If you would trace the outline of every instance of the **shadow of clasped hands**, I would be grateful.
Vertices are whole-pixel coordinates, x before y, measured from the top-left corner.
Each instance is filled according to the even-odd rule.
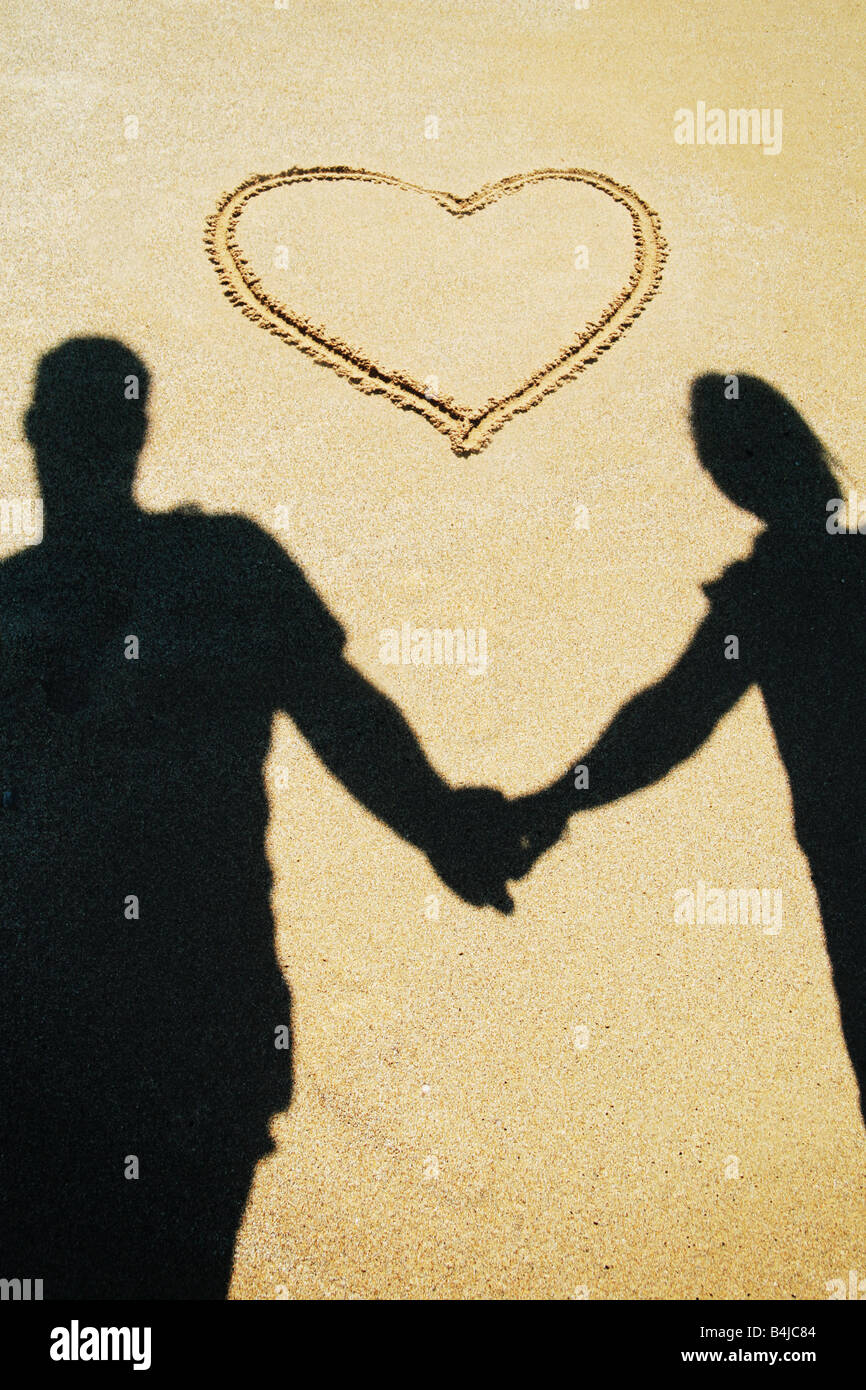
[[[476,907],[491,906],[504,915],[513,914],[514,903],[506,882],[523,878],[533,867],[538,857],[559,840],[572,807],[563,815],[564,806],[547,791],[511,801],[495,789],[483,787],[459,788],[450,794],[450,808],[439,817],[437,844],[427,850],[427,856],[440,879],[465,902]]]

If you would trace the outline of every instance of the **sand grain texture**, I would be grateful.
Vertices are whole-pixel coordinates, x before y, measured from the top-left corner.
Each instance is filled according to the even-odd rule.
[[[516,796],[557,776],[633,693],[668,670],[707,609],[700,587],[749,550],[758,527],[716,491],[697,465],[687,420],[688,385],[702,371],[751,371],[784,391],[865,492],[861,420],[866,378],[862,346],[862,20],[856,7],[661,2],[641,12],[620,3],[466,0],[458,6],[246,2],[119,4],[10,1],[6,8],[0,264],[4,305],[2,496],[30,496],[36,484],[20,424],[39,354],[70,334],[114,334],[145,358],[154,376],[150,434],[139,469],[138,503],[155,512],[187,502],[251,517],[293,555],[349,633],[349,655],[405,712],[433,764],[454,783],[491,783]],[[517,888],[514,917],[468,908],[441,887],[425,860],[362,810],[328,775],[287,719],[277,719],[267,768],[277,953],[294,996],[295,1101],[273,1124],[276,1152],[259,1166],[237,1243],[232,1298],[603,1298],[824,1298],[826,1281],[864,1268],[866,1146],[807,864],[793,836],[790,794],[760,695],[750,691],[693,759],[648,791],[581,819]],[[659,291],[627,333],[569,383],[489,437],[482,452],[455,458],[438,411],[399,410],[282,343],[228,303],[201,243],[205,220],[253,171],[338,168],[381,171],[400,184],[467,197],[522,172],[589,169],[638,194],[657,215],[669,250]],[[673,142],[673,111],[698,101],[784,109],[784,149],[684,147]],[[486,628],[490,657],[487,674],[379,663],[379,632],[403,623]],[[783,888],[784,928],[675,926],[674,892],[697,883]],[[593,241],[568,217],[538,226],[564,303],[575,287],[575,246]],[[349,273],[352,226],[323,225],[322,264]],[[512,297],[530,323],[533,287],[515,264],[502,267],[501,320]],[[454,378],[472,365],[473,340],[457,336]],[[416,357],[441,343],[438,301]],[[575,503],[588,507],[589,529],[575,528]]]

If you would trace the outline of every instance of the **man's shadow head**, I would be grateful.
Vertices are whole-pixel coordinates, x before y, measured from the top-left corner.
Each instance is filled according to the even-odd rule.
[[[49,512],[90,512],[130,504],[137,460],[147,433],[146,405],[151,377],[143,361],[119,340],[100,337],[80,337],[67,340],[43,356],[38,365],[32,401],[24,417],[25,436],[34,450],[41,491]]]
[[[806,526],[814,519],[826,520],[826,502],[839,494],[839,484],[832,470],[830,458],[823,444],[788,399],[762,379],[747,375],[729,376],[713,373],[695,378],[690,393],[691,427],[699,459],[716,484],[737,506],[756,515],[769,525]]]

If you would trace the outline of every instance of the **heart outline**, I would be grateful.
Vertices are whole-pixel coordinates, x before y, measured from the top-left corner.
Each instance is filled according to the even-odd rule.
[[[400,407],[421,414],[440,432],[448,436],[453,452],[460,457],[481,451],[493,435],[518,413],[525,412],[586,368],[619,339],[658,290],[668,250],[657,214],[631,188],[601,174],[581,169],[543,169],[504,178],[462,198],[387,175],[343,166],[304,168],[295,167],[272,175],[253,175],[221,199],[216,212],[207,219],[204,245],[228,299],[253,321],[343,377],[363,393],[384,395]],[[588,184],[625,206],[631,218],[635,252],[630,276],[597,322],[587,323],[570,344],[505,397],[489,400],[482,408],[466,408],[444,396],[432,400],[423,386],[401,371],[386,372],[363,354],[284,306],[270,296],[237,245],[237,222],[249,200],[278,187],[300,182],[350,180],[379,184],[429,196],[453,216],[470,216],[513,192],[549,178]]]

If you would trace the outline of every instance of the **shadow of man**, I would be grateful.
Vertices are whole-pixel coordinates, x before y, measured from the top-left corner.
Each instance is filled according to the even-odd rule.
[[[131,498],[136,464],[147,430],[148,368],[114,339],[82,338],[65,342],[41,360],[25,428],[36,457],[46,516],[45,539],[0,565],[0,768],[10,804],[0,817],[0,869],[4,894],[0,977],[3,1137],[0,1155],[0,1246],[4,1277],[43,1278],[45,1298],[223,1298],[229,1282],[234,1242],[255,1165],[271,1146],[267,1120],[291,1098],[291,1000],[275,958],[265,835],[269,808],[262,779],[274,712],[285,709],[329,769],[369,810],[427,855],[442,878],[469,903],[513,909],[504,880],[528,868],[511,833],[505,799],[490,789],[453,789],[433,771],[400,712],[343,658],[344,632],[288,555],[248,519],[187,509],[145,514]]]
[[[828,504],[842,496],[825,448],[789,401],[759,378],[739,376],[739,397],[733,400],[724,376],[709,374],[695,380],[691,394],[692,429],[700,461],[717,485],[736,504],[767,524],[748,559],[732,564],[718,580],[704,586],[711,606],[685,654],[660,682],[640,693],[620,710],[593,748],[574,761],[585,766],[589,785],[578,790],[571,771],[549,789],[514,803],[536,854],[556,840],[571,813],[610,803],[660,779],[699,749],[718,723],[752,684],[759,685],[789,779],[797,838],[808,859],[819,902],[845,1039],[866,1115],[866,935],[862,924],[866,897],[866,777],[862,737],[866,707],[866,543],[837,523],[839,509]]]

